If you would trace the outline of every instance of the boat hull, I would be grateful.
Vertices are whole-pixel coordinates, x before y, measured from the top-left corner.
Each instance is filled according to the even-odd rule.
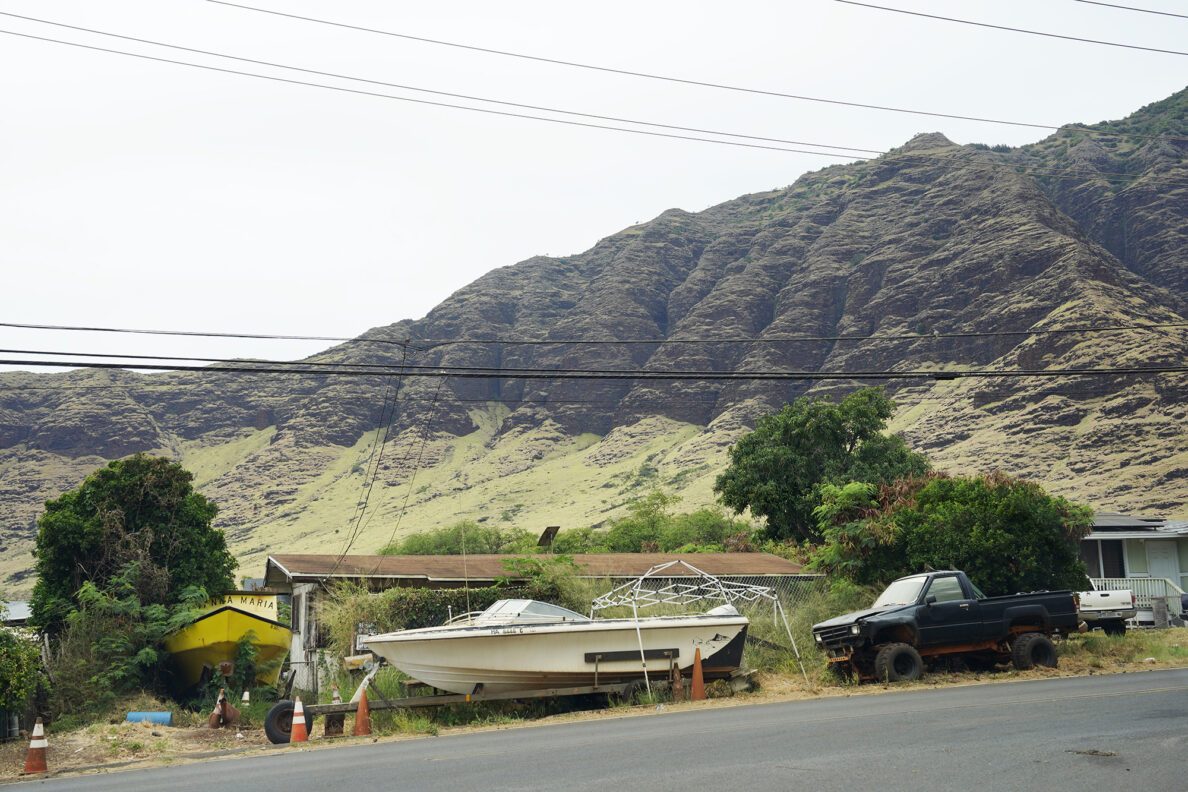
[[[747,624],[745,616],[655,617],[638,620],[622,619],[523,625],[427,628],[374,636],[366,640],[368,648],[405,673],[434,688],[455,693],[504,693],[562,687],[609,685],[642,678],[646,670],[649,677],[666,678],[674,664],[687,676],[691,672],[696,650],[700,650],[703,673],[706,679],[724,678],[740,666]]]
[[[230,606],[224,606],[204,614],[191,624],[171,634],[165,641],[165,646],[179,670],[185,685],[192,686],[201,683],[205,668],[216,670],[221,662],[234,660],[238,642],[245,634],[252,633],[252,642],[259,651],[258,664],[272,664],[273,668],[256,677],[261,684],[276,685],[280,669],[279,660],[290,650],[291,630],[276,622]]]

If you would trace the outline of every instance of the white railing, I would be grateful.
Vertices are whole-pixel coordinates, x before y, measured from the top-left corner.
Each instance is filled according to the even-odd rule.
[[[1134,592],[1137,609],[1142,610],[1152,610],[1152,598],[1162,598],[1167,602],[1168,612],[1178,616],[1182,615],[1181,595],[1186,592],[1167,578],[1136,578],[1090,578],[1091,582],[1095,590],[1130,590]]]

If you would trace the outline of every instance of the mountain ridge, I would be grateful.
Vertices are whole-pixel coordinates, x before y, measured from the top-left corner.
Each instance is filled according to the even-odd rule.
[[[757,416],[804,394],[837,394],[862,383],[845,373],[1038,369],[1173,365],[1188,353],[1182,331],[1047,333],[1079,328],[1183,323],[1188,272],[1188,90],[1119,120],[1092,126],[1094,133],[1163,134],[1164,138],[1105,137],[1069,129],[1015,150],[955,144],[939,133],[922,133],[881,158],[807,173],[787,188],[745,195],[694,214],[677,208],[603,238],[584,254],[535,258],[487,272],[422,317],[376,328],[309,358],[313,362],[497,369],[837,373],[831,381],[466,379],[402,375],[361,379],[184,372],[151,375],[87,370],[49,375],[0,373],[0,573],[12,588],[26,586],[31,559],[14,559],[31,544],[39,502],[73,486],[102,461],[142,450],[170,455],[203,470],[203,491],[223,507],[219,520],[243,560],[257,561],[268,542],[285,542],[287,551],[377,540],[403,530],[400,513],[425,521],[460,518],[550,521],[549,501],[575,501],[569,519],[598,521],[614,515],[640,487],[658,483],[682,494],[689,509],[713,500],[710,488],[727,446]],[[1062,494],[1101,506],[1186,514],[1188,500],[1176,493],[1188,459],[1174,426],[1185,414],[1181,377],[1087,376],[893,380],[887,385],[904,405],[892,427],[955,473],[997,469],[1038,479]],[[488,506],[468,498],[508,477],[515,478],[520,507],[493,488]],[[384,527],[355,528],[351,518],[363,497]],[[582,483],[558,492],[546,476]]]

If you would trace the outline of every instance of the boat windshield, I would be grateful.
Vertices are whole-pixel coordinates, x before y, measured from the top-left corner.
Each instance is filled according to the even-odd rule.
[[[535,623],[573,621],[590,621],[589,617],[556,605],[533,600],[521,599],[507,599],[497,601],[474,619],[474,623]]]
[[[928,577],[923,575],[900,579],[892,582],[876,600],[871,608],[880,608],[898,605],[915,604]]]

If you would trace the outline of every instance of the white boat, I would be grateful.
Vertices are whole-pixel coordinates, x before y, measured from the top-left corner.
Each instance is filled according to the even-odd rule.
[[[645,677],[666,679],[674,665],[688,678],[698,649],[705,679],[724,678],[741,665],[748,620],[728,603],[707,612],[684,615],[595,619],[549,603],[523,599],[499,600],[483,612],[439,626],[386,633],[364,639],[368,648],[401,671],[434,688],[459,694],[494,693],[618,684]]]

